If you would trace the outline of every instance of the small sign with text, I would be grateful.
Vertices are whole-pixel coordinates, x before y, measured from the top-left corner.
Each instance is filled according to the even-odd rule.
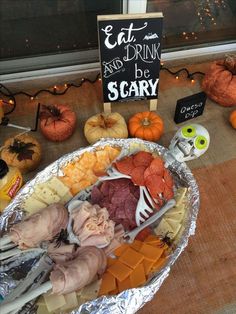
[[[180,123],[190,119],[196,118],[198,116],[202,115],[204,110],[206,99],[206,95],[203,91],[199,93],[195,94],[178,100],[177,102],[174,119],[175,123]]]
[[[104,102],[114,102],[153,99],[157,99],[160,65],[161,51],[162,23],[163,17],[162,13],[145,14],[98,16],[98,25],[101,71],[102,76],[103,92]]]

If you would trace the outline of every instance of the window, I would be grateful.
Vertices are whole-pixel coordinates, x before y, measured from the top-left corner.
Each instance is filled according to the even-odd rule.
[[[164,49],[179,49],[191,46],[208,45],[233,42],[236,38],[236,0],[154,0],[147,0],[147,12],[154,12],[159,11],[163,12],[164,18],[163,40],[162,44]]]
[[[234,42],[236,37],[236,0],[230,0],[102,0],[0,0],[0,7],[1,18],[0,27],[0,40],[1,44],[0,55],[0,74],[6,74],[59,67],[92,64],[98,62],[97,31],[97,15],[112,14],[154,12],[162,11],[164,15],[163,45],[163,52],[173,51],[202,46],[216,45]]]

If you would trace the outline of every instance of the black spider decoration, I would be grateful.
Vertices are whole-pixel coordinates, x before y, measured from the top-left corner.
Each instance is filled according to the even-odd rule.
[[[67,244],[69,244],[69,240],[67,239],[68,237],[68,233],[66,229],[61,229],[60,233],[59,233],[49,242],[55,242],[55,247],[60,247],[62,243]]]

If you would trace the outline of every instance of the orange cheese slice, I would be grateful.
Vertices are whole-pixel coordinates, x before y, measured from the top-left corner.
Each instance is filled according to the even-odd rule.
[[[132,270],[131,268],[125,265],[118,260],[117,259],[116,263],[115,263],[108,268],[107,271],[111,274],[117,279],[121,281],[122,281],[128,277],[131,274]]]
[[[143,263],[142,261],[144,267],[145,275],[147,276],[150,272],[155,262],[149,260],[145,258],[144,257]]]
[[[137,287],[145,283],[146,282],[146,278],[144,268],[141,262],[133,271],[130,276],[130,281],[132,289],[133,288]]]
[[[119,260],[126,265],[132,268],[136,268],[139,263],[141,263],[144,258],[145,257],[141,254],[137,252],[133,249],[131,248],[127,248],[124,253],[120,256]]]
[[[115,289],[116,289],[116,281],[113,275],[107,272],[103,274],[102,279],[102,280],[99,292],[99,296],[104,295],[105,295],[111,291]]]
[[[117,259],[116,258],[112,258],[108,257],[107,260],[107,267],[111,266],[112,265],[116,262]]]
[[[114,254],[118,257],[122,255],[123,253],[129,246],[127,243],[125,243],[123,244],[117,248],[114,252]]]
[[[152,271],[155,272],[160,269],[165,262],[166,260],[167,259],[162,257],[160,258],[154,263],[152,267]]]
[[[130,247],[137,251],[139,251],[139,250],[141,247],[143,242],[136,240],[134,240],[130,245]]]
[[[117,288],[109,292],[109,295],[115,295],[119,293],[118,287],[115,287]]]
[[[162,254],[164,250],[163,248],[157,247],[152,246],[146,243],[143,243],[142,247],[140,248],[139,252],[145,256],[143,257],[151,261],[155,261],[154,262],[159,259]]]
[[[153,235],[148,235],[144,242],[151,245],[155,246],[163,244],[162,243],[162,242],[160,238]]]
[[[127,277],[125,280],[121,281],[117,280],[118,288],[119,292],[121,292],[125,290],[130,289],[131,287],[130,277]]]

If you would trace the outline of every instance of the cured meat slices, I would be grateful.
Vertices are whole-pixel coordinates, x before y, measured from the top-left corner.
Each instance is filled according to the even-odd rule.
[[[102,207],[106,207],[109,213],[110,217],[114,222],[122,224],[126,231],[136,227],[135,217],[135,213],[137,204],[139,197],[139,187],[134,185],[131,180],[127,179],[117,179],[115,180],[109,180],[102,182],[100,186],[95,186],[92,191],[91,196],[91,201],[93,204],[97,204]]]
[[[140,151],[140,152],[117,161],[114,164],[118,170],[122,173],[130,176],[133,183],[138,186],[144,186],[147,188],[156,204],[155,208],[160,208],[164,202],[174,197],[173,185],[174,187],[174,182],[172,177],[169,171],[165,168],[163,160],[159,157],[154,157],[150,152]],[[107,188],[102,186],[102,190]],[[120,217],[120,212],[118,216]],[[132,192],[135,193],[135,191]],[[134,196],[137,197],[137,195]]]
[[[81,248],[77,249],[75,256],[73,260],[69,261],[62,265],[59,264],[55,265],[54,269],[50,275],[50,280],[52,284],[52,293],[59,294],[59,295],[66,294],[71,292],[76,291],[84,287],[93,281],[96,275],[102,275],[106,268],[106,256],[104,252],[100,249],[93,246],[88,246]]]
[[[68,223],[68,214],[67,210],[63,205],[59,203],[55,203],[45,208],[30,216],[23,221],[19,223],[14,225],[10,230],[10,234],[9,235],[12,241],[16,244],[22,249],[37,247],[43,241],[48,241],[53,239],[63,229],[65,229]]]
[[[104,247],[110,244],[111,241],[114,237],[114,231],[115,223],[109,218],[109,214],[106,208],[102,208],[98,205],[93,205],[86,201],[79,206],[73,209],[70,216],[72,223],[72,229],[74,234],[77,238],[81,247],[88,246]],[[97,201],[99,197],[95,194],[99,191],[95,190],[94,194]]]

